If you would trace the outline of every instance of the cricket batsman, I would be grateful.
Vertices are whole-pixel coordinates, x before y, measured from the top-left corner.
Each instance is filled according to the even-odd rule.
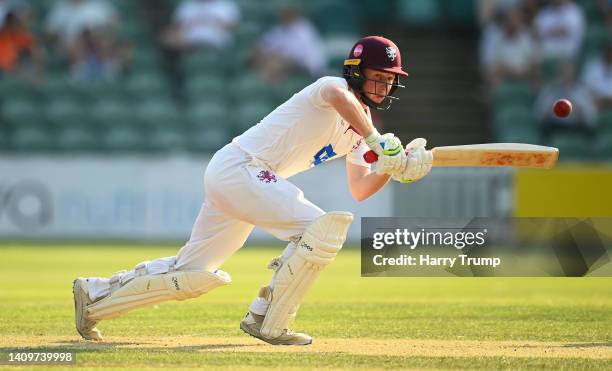
[[[405,149],[393,133],[380,134],[372,124],[371,109],[387,110],[396,98],[392,95],[400,86],[400,78],[409,75],[402,70],[400,50],[392,41],[380,36],[369,36],[361,39],[353,47],[344,63],[343,77],[322,77],[294,95],[255,125],[214,154],[204,174],[205,200],[193,227],[189,241],[181,248],[177,255],[140,263],[132,270],[119,272],[108,278],[77,278],[73,283],[76,329],[85,340],[103,340],[97,326],[100,321],[116,317],[134,309],[173,299],[180,300],[197,297],[231,282],[231,276],[218,268],[243,245],[254,227],[258,226],[288,244],[280,256],[272,260],[268,267],[274,271],[271,282],[261,288],[240,325],[243,331],[270,344],[307,345],[313,341],[309,335],[292,331],[289,327],[304,297],[322,270],[335,259],[343,244],[353,216],[348,212],[326,212],[306,199],[301,190],[288,180],[292,175],[314,168],[326,161],[346,156],[346,170],[350,194],[358,201],[364,200],[378,191],[391,179],[406,183],[418,180],[430,172],[433,154],[425,149],[425,139],[414,139]],[[378,155],[378,161],[370,166],[362,156],[371,149]]]

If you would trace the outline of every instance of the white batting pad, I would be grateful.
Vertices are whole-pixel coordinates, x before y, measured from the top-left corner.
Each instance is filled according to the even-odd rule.
[[[231,277],[225,272],[218,270],[214,273],[203,271],[175,271],[164,274],[153,275],[147,274],[133,279],[103,299],[90,305],[88,309],[88,317],[93,320],[98,320],[114,318],[127,312],[138,308],[151,305],[168,300],[182,300],[197,297],[208,292],[217,287],[231,283]]]
[[[273,287],[271,302],[262,325],[261,332],[266,337],[275,338],[281,335],[296,315],[297,310],[304,297],[324,267],[334,260],[345,241],[349,226],[353,219],[353,214],[346,212],[330,212],[318,218],[306,228],[295,252],[277,270],[273,279]]]

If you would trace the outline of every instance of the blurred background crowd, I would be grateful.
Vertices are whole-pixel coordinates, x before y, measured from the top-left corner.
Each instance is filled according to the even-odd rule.
[[[322,75],[341,75],[342,62],[353,43],[364,34],[381,34],[394,39],[401,48],[405,69],[411,74],[391,111],[374,119],[403,138],[425,136],[433,146],[497,141],[537,143],[561,147],[562,159],[612,160],[612,0],[393,0],[385,1],[313,0],[307,1],[265,0],[0,0],[0,151],[14,153],[57,152],[121,153],[212,152],[253,124],[302,87]],[[573,101],[574,112],[567,120],[552,117],[552,103],[560,97]]]

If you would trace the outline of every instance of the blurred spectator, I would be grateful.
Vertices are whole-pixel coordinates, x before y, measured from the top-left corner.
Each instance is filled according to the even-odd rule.
[[[582,9],[571,0],[550,0],[548,5],[543,8],[537,15],[534,22],[535,30],[540,42],[541,46],[542,57],[546,59],[573,59],[577,57],[581,47],[585,31],[586,23],[584,14]]]
[[[570,62],[566,62],[560,65],[560,72],[557,81],[548,84],[543,87],[538,96],[536,103],[536,115],[540,122],[544,139],[547,139],[551,132],[556,131],[569,131],[582,132],[588,134],[594,134],[597,111],[595,103],[587,87],[576,79],[576,73],[574,64]],[[552,108],[555,101],[562,98],[571,100],[573,108],[572,113],[566,118],[561,119],[554,116]]]
[[[19,18],[23,25],[27,27],[31,23],[29,22],[32,15],[31,9],[30,5],[28,1],[20,0],[0,0],[0,28],[5,21],[6,15],[9,11],[15,14]]]
[[[174,14],[174,19],[172,24],[162,33],[162,42],[167,48],[178,50],[187,50],[199,47],[209,46],[220,48],[227,46],[232,43],[233,39],[232,33],[240,19],[240,9],[233,1],[225,0],[185,0],[179,5]]]
[[[324,72],[326,65],[323,42],[319,33],[314,26],[308,19],[304,18],[298,9],[293,7],[283,7],[279,14],[279,24],[263,35],[254,51],[253,58],[253,66],[262,79],[272,83],[282,81],[291,71],[305,72],[313,76],[318,76]]]
[[[116,12],[110,3],[104,0],[63,0],[55,2],[49,13],[45,22],[45,31],[67,52],[74,48],[84,30],[105,29],[107,30],[112,28],[118,20]]]
[[[612,42],[606,45],[602,56],[590,61],[585,64],[583,72],[583,79],[587,87],[593,95],[597,103],[600,108],[612,108]]]
[[[11,8],[8,0],[0,0],[0,27],[3,25],[7,14]]]
[[[113,80],[123,69],[126,63],[129,51],[129,47],[118,43],[112,36],[106,33],[98,31],[85,29],[80,35],[71,51],[70,55],[72,64],[71,69],[72,77],[77,80]]]
[[[485,31],[483,44],[482,57],[489,83],[494,88],[500,83],[507,79],[535,80],[535,76],[537,61],[537,49],[535,41],[523,21],[522,15],[518,9],[510,9],[506,14],[503,23],[503,28],[493,27],[488,27]]]
[[[22,74],[28,77],[40,78],[42,71],[42,54],[36,43],[34,36],[25,26],[17,15],[11,11],[6,13],[0,28],[0,71],[5,74]],[[25,57],[30,57],[33,63],[34,75],[23,70]]]

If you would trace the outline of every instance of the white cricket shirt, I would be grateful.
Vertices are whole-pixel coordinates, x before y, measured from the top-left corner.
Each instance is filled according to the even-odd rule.
[[[349,90],[347,83],[342,77],[322,77],[296,94],[265,117],[257,124],[233,140],[243,151],[267,164],[278,175],[286,178],[319,165],[327,161],[347,155],[347,161],[357,165],[369,167],[362,155],[369,150],[361,136],[352,129],[348,123],[343,120],[333,107],[324,101],[321,94],[323,87],[330,85]]]

